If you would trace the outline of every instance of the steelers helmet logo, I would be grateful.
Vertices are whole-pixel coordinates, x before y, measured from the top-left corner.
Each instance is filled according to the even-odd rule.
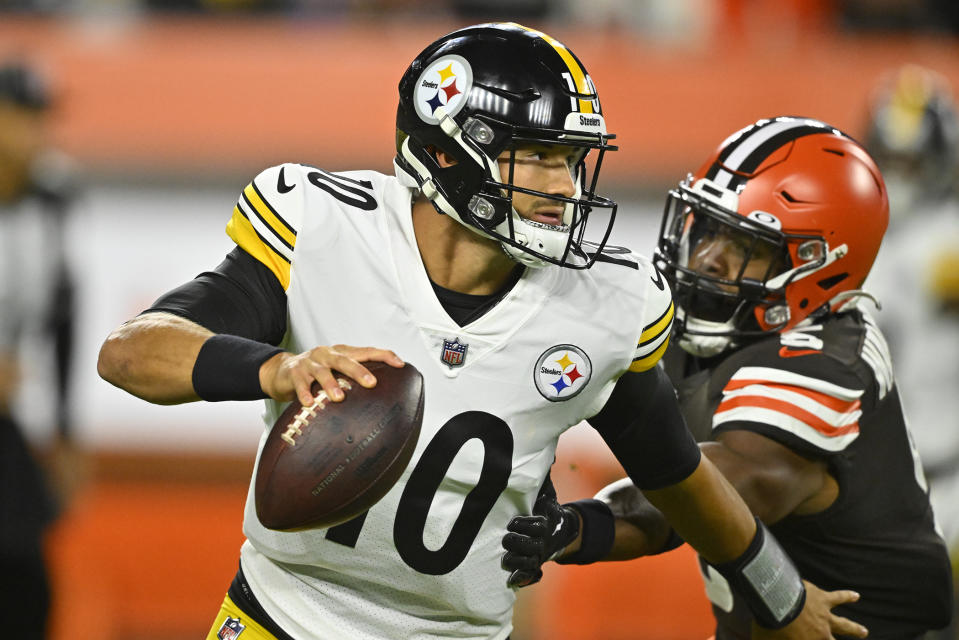
[[[437,124],[440,119],[434,114],[441,105],[451,117],[464,107],[473,80],[472,71],[467,59],[453,54],[441,57],[428,66],[418,78],[414,91],[414,102],[419,118],[430,124]]]
[[[548,400],[554,402],[569,400],[579,394],[586,386],[591,378],[592,370],[590,359],[582,349],[570,344],[560,344],[547,349],[537,360],[533,377],[537,390]]]

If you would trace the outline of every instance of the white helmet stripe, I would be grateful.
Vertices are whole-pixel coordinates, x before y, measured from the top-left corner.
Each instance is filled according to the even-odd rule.
[[[737,171],[752,153],[771,138],[785,131],[803,126],[804,122],[793,120],[787,121],[768,121],[769,124],[757,128],[732,148],[732,152],[723,161],[723,165]],[[725,169],[719,169],[713,181],[723,188],[729,188],[734,175]]]
[[[764,120],[735,134],[723,144],[727,146],[720,155],[716,164],[705,175],[720,187],[735,191],[747,177],[733,173],[750,174],[756,170],[769,155],[789,142],[806,135],[825,132],[843,135],[838,131],[823,122],[806,118],[781,117],[773,119]]]

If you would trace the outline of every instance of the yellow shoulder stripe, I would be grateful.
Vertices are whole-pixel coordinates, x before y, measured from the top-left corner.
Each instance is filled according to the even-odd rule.
[[[288,287],[290,282],[290,272],[291,266],[290,261],[272,249],[266,241],[259,235],[250,222],[240,211],[239,207],[235,207],[233,214],[226,227],[227,234],[242,248],[269,268],[276,276],[285,291]]]
[[[283,220],[278,215],[275,211],[265,200],[252,182],[243,190],[243,195],[246,200],[254,210],[257,215],[268,225],[271,230],[289,246],[292,248],[295,244],[296,238],[296,234],[292,228]]]
[[[671,302],[667,310],[656,320],[645,328],[641,334],[639,344],[647,343],[654,339],[666,329],[672,322],[674,314],[674,304]]]
[[[674,315],[674,306],[671,300],[669,307],[661,315],[661,316],[645,327],[641,334],[639,343],[636,352],[641,354],[632,361],[629,370],[635,372],[641,372],[652,368],[660,360],[668,345],[670,332]],[[648,353],[642,353],[646,349],[653,348],[655,344],[655,349]]]
[[[644,357],[634,360],[629,367],[629,371],[634,372],[642,372],[650,369],[655,366],[662,357],[669,343],[668,335],[663,342],[655,351]]]

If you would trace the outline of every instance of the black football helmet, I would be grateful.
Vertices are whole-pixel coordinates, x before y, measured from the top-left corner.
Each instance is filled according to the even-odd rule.
[[[914,64],[907,64],[883,74],[870,97],[865,145],[882,170],[888,184],[891,213],[895,216],[905,216],[918,206],[936,203],[955,192],[959,179],[959,118],[948,80],[933,70]]]
[[[436,209],[478,233],[497,240],[512,259],[529,266],[559,265],[574,268],[588,268],[607,241],[615,217],[616,205],[612,200],[596,195],[595,190],[605,151],[613,150],[594,84],[578,58],[563,44],[541,32],[511,23],[492,23],[468,27],[448,34],[431,44],[412,62],[399,83],[396,171],[399,178],[418,188]],[[524,189],[513,184],[514,156],[511,152],[508,175],[501,175],[497,157],[526,144],[564,145],[575,149],[570,168],[577,190],[572,197]],[[564,203],[563,224],[556,227],[521,218],[512,205],[513,193],[523,193]],[[584,233],[591,211],[598,209],[608,210],[608,222],[600,233],[587,240]],[[454,166],[442,167],[436,160],[437,149],[456,159]]]

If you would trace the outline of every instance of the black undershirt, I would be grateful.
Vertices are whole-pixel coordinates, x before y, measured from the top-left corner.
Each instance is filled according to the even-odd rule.
[[[492,294],[478,295],[462,293],[442,287],[430,279],[430,283],[441,305],[450,317],[461,327],[481,317],[506,295],[520,279],[525,271],[525,267],[517,264],[500,290]]]

